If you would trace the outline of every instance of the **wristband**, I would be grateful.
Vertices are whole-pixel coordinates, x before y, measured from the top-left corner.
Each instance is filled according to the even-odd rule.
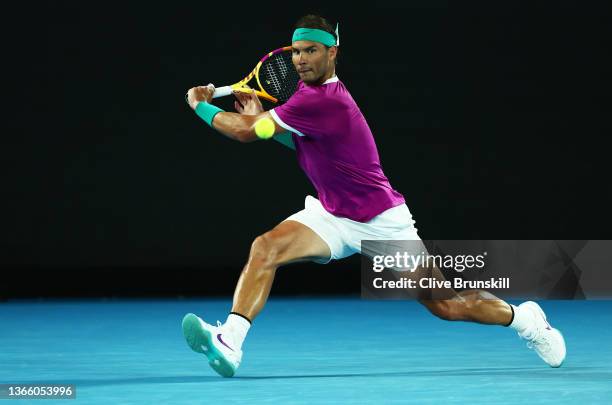
[[[206,102],[199,102],[197,105],[195,110],[196,114],[210,126],[212,127],[212,122],[216,114],[220,112],[225,112],[220,108]]]

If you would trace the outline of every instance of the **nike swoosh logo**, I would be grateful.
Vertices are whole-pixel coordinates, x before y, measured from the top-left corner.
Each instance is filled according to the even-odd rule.
[[[223,341],[222,336],[221,334],[217,334],[217,338],[221,344],[222,344],[229,349],[233,351],[235,350],[233,349]]]

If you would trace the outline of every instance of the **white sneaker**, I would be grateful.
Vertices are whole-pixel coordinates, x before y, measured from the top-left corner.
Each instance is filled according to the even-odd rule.
[[[232,377],[235,373],[240,364],[242,356],[242,351],[236,348],[233,341],[231,333],[226,332],[220,322],[215,326],[208,324],[194,314],[190,313],[183,318],[182,327],[185,338],[192,350],[206,355],[210,365],[217,373],[224,377]]]
[[[519,335],[523,339],[527,340],[527,347],[534,350],[550,367],[560,367],[565,359],[566,355],[566,347],[564,339],[560,331],[552,327],[548,322],[545,314],[541,308],[536,302],[528,301],[519,305],[519,306],[528,310],[533,314],[534,322],[534,327]]]

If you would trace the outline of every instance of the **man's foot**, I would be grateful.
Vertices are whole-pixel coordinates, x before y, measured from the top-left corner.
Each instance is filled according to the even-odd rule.
[[[194,314],[190,313],[183,318],[182,325],[183,332],[186,340],[191,349],[206,356],[211,367],[219,374],[224,377],[232,377],[235,373],[240,364],[242,353],[241,349],[234,348],[231,334],[225,333],[223,326],[219,323],[216,327],[205,322]]]
[[[527,341],[527,347],[534,350],[550,367],[560,367],[565,359],[566,355],[566,348],[564,339],[560,331],[554,328],[549,324],[543,311],[536,302],[528,301],[519,305],[520,308],[527,310],[532,313],[534,321],[533,327],[529,328],[519,336]]]

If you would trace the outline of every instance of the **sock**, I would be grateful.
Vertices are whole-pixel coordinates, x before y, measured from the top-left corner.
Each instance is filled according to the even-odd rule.
[[[518,332],[521,336],[525,336],[530,334],[530,332],[533,328],[534,324],[533,314],[527,309],[519,306],[515,306],[510,304],[514,312],[514,317],[512,321],[509,326]]]
[[[245,317],[234,313],[230,313],[224,325],[223,326],[227,327],[231,332],[233,336],[234,343],[240,351],[249,329],[251,325],[250,321]]]

